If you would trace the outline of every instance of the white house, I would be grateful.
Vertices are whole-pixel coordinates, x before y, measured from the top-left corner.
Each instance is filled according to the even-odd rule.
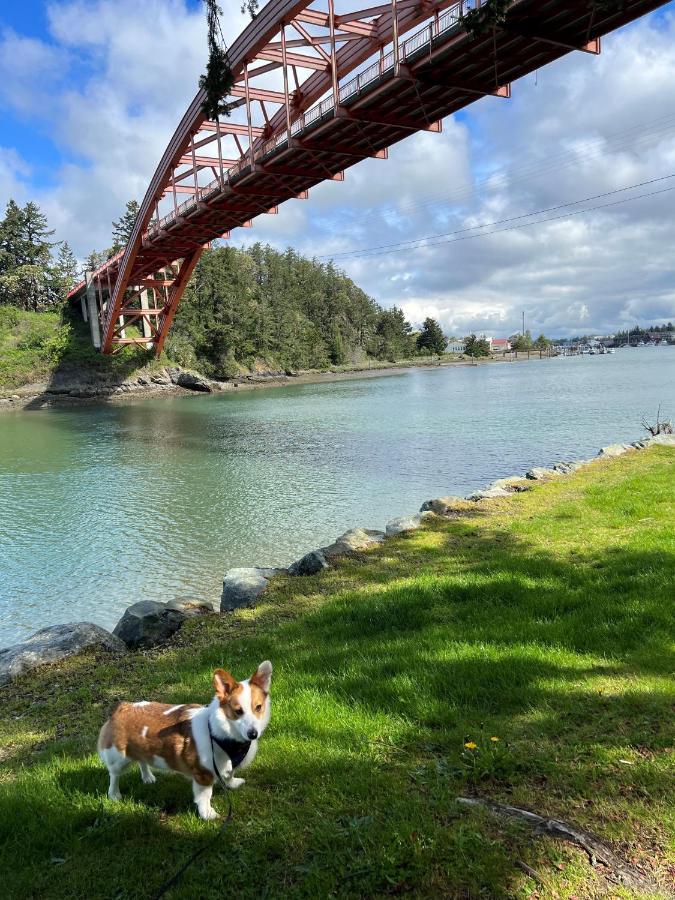
[[[463,354],[465,351],[465,341],[457,339],[451,339],[447,345],[446,352],[451,353],[456,353]]]

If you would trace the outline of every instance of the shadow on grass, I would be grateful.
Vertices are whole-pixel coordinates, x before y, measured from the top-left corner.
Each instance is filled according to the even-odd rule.
[[[39,409],[57,402],[68,402],[68,398],[89,399],[104,403],[108,399],[106,391],[111,391],[117,387],[136,370],[148,362],[151,357],[149,353],[141,348],[127,347],[113,356],[102,354],[93,347],[88,323],[84,322],[78,308],[68,304],[64,307],[62,323],[52,354],[53,364],[46,388],[42,394],[34,398],[25,408],[30,410]]]

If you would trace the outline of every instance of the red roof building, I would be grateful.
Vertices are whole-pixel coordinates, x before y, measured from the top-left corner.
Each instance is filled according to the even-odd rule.
[[[490,340],[490,347],[491,351],[496,352],[505,352],[511,350],[511,345],[508,339],[492,338]]]

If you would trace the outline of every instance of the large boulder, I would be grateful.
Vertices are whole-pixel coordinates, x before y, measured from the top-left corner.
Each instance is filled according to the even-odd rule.
[[[352,528],[336,539],[334,543],[321,549],[325,558],[330,561],[332,557],[354,554],[374,546],[382,542],[385,537],[385,533],[379,530],[358,528]]]
[[[631,449],[631,445],[627,444],[620,444],[616,443],[602,448],[598,453],[598,457],[603,458],[613,458],[624,454]]]
[[[212,392],[212,388],[210,382],[202,376],[176,368],[170,368],[166,370],[173,384],[177,385],[184,388],[200,392]]]
[[[423,522],[422,514],[399,517],[386,524],[386,535],[389,537],[412,531],[420,528]]]
[[[90,648],[96,648],[115,653],[125,653],[127,648],[121,640],[103,628],[92,623],[82,622],[50,626],[40,630],[18,644],[0,650],[0,684],[4,684],[42,665],[62,660]]]
[[[559,474],[564,475],[570,474],[580,469],[585,465],[584,461],[578,460],[573,460],[571,461],[561,461],[553,465],[553,471]]]
[[[164,642],[179,629],[186,620],[195,615],[213,611],[212,606],[195,601],[172,601],[165,603],[149,600],[136,602],[126,610],[112,633],[131,648],[149,647]]]
[[[528,471],[525,476],[527,479],[539,481],[560,476],[561,473],[550,468],[535,466]]]
[[[420,509],[420,513],[431,512],[440,516],[445,516],[458,507],[466,504],[466,498],[449,495],[442,497],[432,499],[424,502]]]
[[[511,493],[522,492],[531,489],[531,486],[523,476],[508,476],[503,478],[495,480],[488,485],[487,490],[495,490],[499,489]]]
[[[490,487],[475,492],[470,495],[468,499],[474,502],[478,502],[482,500],[496,499],[509,496],[512,492],[502,487]]]
[[[649,437],[647,440],[648,445],[662,445],[675,447],[675,434],[660,434]]]
[[[289,567],[288,572],[290,576],[306,576],[313,575],[329,567],[326,557],[323,551],[319,549],[311,551],[295,562]]]
[[[226,574],[224,579],[220,605],[220,612],[232,611],[241,607],[253,605],[259,596],[268,586],[270,579],[285,570],[274,568],[252,567],[231,568]]]

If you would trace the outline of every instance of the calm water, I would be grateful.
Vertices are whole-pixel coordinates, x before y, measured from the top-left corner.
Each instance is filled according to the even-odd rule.
[[[112,628],[127,605],[140,599],[203,598],[218,602],[223,572],[236,565],[283,565],[355,525],[381,527],[391,517],[416,511],[424,499],[445,494],[465,494],[496,478],[561,459],[594,455],[602,444],[640,438],[642,415],[653,420],[659,401],[663,411],[675,417],[675,347],[622,350],[613,355],[537,361],[483,367],[410,371],[401,375],[209,397],[181,397],[0,416],[0,646],[7,645],[48,624],[86,619]]]

